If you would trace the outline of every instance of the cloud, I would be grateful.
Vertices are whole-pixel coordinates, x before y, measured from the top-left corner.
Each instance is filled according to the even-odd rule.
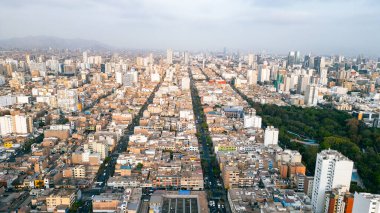
[[[292,49],[299,49],[306,52],[329,53],[346,53],[351,54],[355,51],[366,54],[379,54],[380,44],[376,42],[380,31],[379,23],[380,19],[380,1],[374,0],[236,0],[109,0],[36,0],[32,1],[24,0],[3,0],[0,9],[0,38],[31,35],[49,35],[72,38],[88,38],[123,47],[140,48],[210,49],[220,49],[225,46],[236,49],[247,50],[265,50],[284,53]]]

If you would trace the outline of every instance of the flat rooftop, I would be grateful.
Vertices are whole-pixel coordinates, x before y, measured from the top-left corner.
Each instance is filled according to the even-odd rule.
[[[170,198],[164,197],[163,199],[162,212],[175,213],[196,213],[200,212],[198,209],[198,199],[196,198]]]

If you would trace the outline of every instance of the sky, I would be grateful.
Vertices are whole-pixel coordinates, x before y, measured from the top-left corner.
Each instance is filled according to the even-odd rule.
[[[291,50],[299,50],[303,53],[355,55],[359,54],[380,56],[380,0],[374,0],[79,0],[0,0],[0,39],[29,36],[54,36],[64,38],[78,38],[96,40],[119,48],[148,49],[164,49],[171,48],[177,50],[221,50],[225,47],[229,50],[237,50],[257,53],[262,52],[284,54]]]

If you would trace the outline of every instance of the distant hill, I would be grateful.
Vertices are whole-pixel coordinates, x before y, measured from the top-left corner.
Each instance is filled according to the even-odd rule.
[[[110,46],[97,41],[92,40],[80,39],[66,39],[57,37],[47,36],[29,36],[27,37],[21,37],[6,39],[0,39],[0,49],[15,49],[13,48],[20,49],[45,49],[49,48],[64,49],[103,49],[107,49],[111,48]]]

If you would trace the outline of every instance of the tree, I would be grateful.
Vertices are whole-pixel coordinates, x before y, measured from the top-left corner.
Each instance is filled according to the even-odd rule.
[[[137,170],[141,171],[142,167],[143,169],[143,164],[142,163],[138,163],[136,167]]]
[[[321,150],[322,149],[327,149],[332,148],[330,149],[338,150],[344,155],[350,159],[354,161],[360,160],[361,156],[360,148],[348,138],[342,137],[330,136],[332,137],[326,137],[320,145]]]

